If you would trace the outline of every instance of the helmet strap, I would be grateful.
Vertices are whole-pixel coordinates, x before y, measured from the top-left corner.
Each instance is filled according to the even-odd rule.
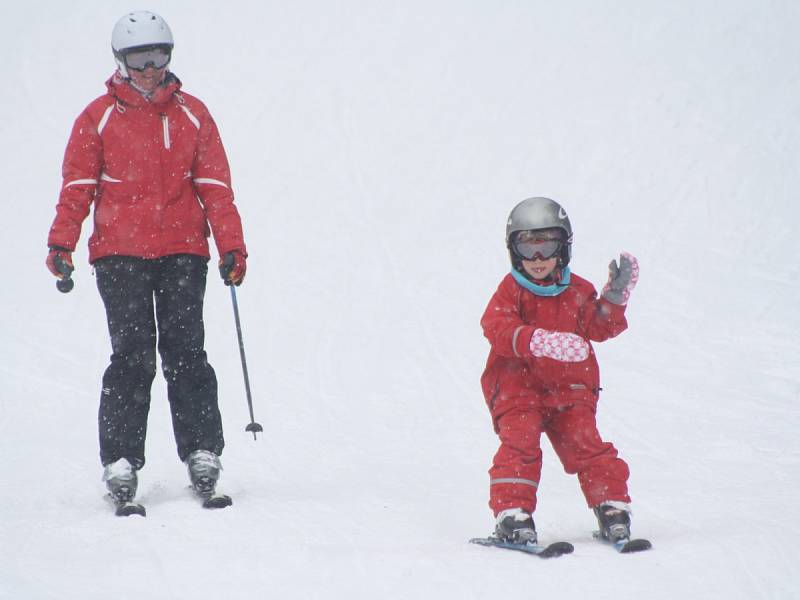
[[[126,67],[123,61],[116,58],[115,57],[115,61],[117,65],[117,69],[122,79],[127,80],[129,79],[129,75]]]

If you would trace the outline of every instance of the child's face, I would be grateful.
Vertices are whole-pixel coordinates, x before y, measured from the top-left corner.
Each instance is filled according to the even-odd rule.
[[[529,260],[524,259],[521,261],[524,270],[529,276],[536,280],[546,279],[556,268],[558,260],[557,256],[552,257],[544,260],[536,258]]]

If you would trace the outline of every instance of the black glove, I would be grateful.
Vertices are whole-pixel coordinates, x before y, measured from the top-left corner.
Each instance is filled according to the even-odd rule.
[[[243,281],[246,271],[246,254],[238,250],[233,250],[225,254],[219,263],[219,268],[220,274],[226,286],[234,285],[238,287]]]
[[[56,285],[58,290],[64,293],[71,291],[74,286],[74,281],[70,278],[74,268],[71,256],[72,252],[65,248],[57,246],[52,246],[49,252],[46,260],[46,264],[51,273],[58,278]]]

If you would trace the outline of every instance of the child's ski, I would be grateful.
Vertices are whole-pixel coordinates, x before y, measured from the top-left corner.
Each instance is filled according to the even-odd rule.
[[[550,558],[572,553],[575,550],[572,544],[563,541],[552,543],[546,546],[526,543],[518,544],[507,542],[493,536],[483,538],[473,538],[469,542],[484,546],[489,546],[511,550],[523,552],[539,556],[541,558]]]
[[[598,540],[613,547],[620,553],[631,553],[645,551],[651,549],[652,545],[650,541],[646,539],[640,538],[635,539],[625,538],[615,541],[613,541],[603,538],[599,531],[595,531],[593,535]]]

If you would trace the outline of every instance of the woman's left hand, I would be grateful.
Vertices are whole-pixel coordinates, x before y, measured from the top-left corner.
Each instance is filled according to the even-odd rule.
[[[243,281],[246,271],[246,255],[239,250],[235,250],[226,253],[219,263],[219,268],[220,274],[223,279],[226,286],[234,285],[238,287]]]

